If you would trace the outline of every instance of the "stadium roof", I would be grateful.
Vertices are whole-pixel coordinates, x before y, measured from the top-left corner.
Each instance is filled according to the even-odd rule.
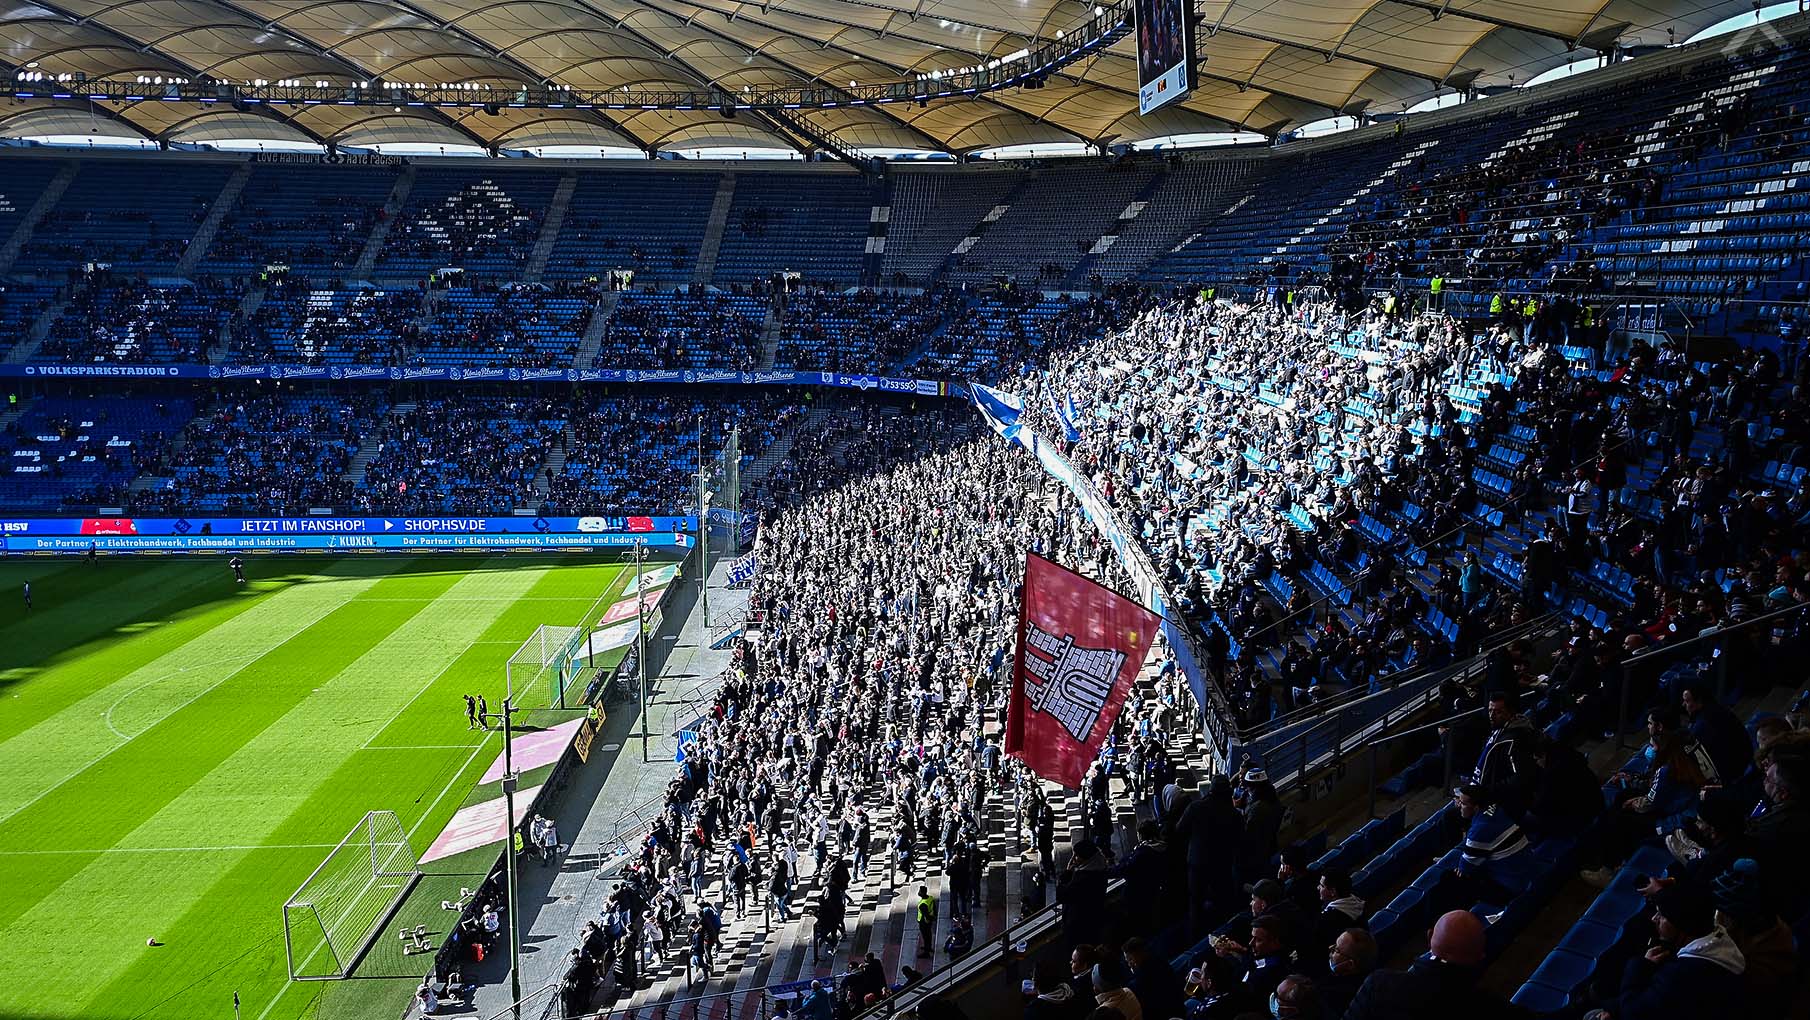
[[[545,146],[627,147],[636,149],[813,148],[812,134],[853,149],[964,151],[1035,143],[1135,141],[1238,128],[1272,134],[1340,112],[1390,113],[1450,87],[1512,84],[1616,41],[1662,44],[1669,27],[1680,41],[1720,19],[1751,9],[1748,0],[1713,0],[1701,8],[1673,0],[1198,0],[1200,88],[1184,102],[1140,118],[1132,36],[1058,70],[1037,89],[1011,88],[976,97],[914,104],[795,111],[800,125],[750,111],[732,119],[707,110],[494,109],[322,105],[273,108],[154,101],[17,99],[0,108],[0,136],[138,134],[163,141],[204,143],[253,138],[359,146],[412,143],[530,149]],[[1061,37],[1094,17],[1094,4],[1060,0],[698,0],[88,0],[0,0],[0,40],[5,68],[121,80],[206,77],[237,82],[481,84],[491,86],[555,83],[580,88],[720,89],[732,93],[783,86],[873,84],[984,64]]]

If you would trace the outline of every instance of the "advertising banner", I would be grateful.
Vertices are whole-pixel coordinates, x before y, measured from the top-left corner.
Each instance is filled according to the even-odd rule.
[[[966,397],[964,383],[871,375],[787,370],[744,372],[703,370],[573,369],[533,369],[490,367],[409,367],[246,364],[240,365],[211,365],[35,364],[0,364],[0,378],[256,380],[399,382],[403,381],[765,385],[805,385],[937,397]]]
[[[691,548],[695,540],[687,534],[589,534],[527,533],[347,534],[317,534],[59,535],[0,533],[0,553],[86,553],[91,550],[112,553],[147,552],[259,552],[443,550],[575,550],[628,547],[643,541],[651,548],[683,550]]]
[[[420,863],[425,864],[503,841],[513,826],[522,822],[540,792],[541,786],[516,792],[513,825],[506,818],[506,801],[502,797],[461,808],[420,858]]]

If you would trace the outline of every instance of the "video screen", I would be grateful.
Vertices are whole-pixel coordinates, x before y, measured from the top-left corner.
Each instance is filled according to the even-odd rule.
[[[1191,62],[1189,58],[1191,39],[1187,0],[1137,0],[1135,7],[1139,77],[1139,111],[1145,114],[1185,96],[1192,87]]]

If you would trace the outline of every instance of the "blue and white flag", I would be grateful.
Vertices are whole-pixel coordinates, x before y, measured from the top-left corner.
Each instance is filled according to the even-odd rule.
[[[728,574],[730,585],[744,583],[752,579],[758,570],[758,554],[751,552],[730,562]]]
[[[1067,394],[1061,404],[1056,407],[1056,416],[1062,427],[1066,438],[1069,443],[1075,443],[1080,441],[1082,434],[1078,427],[1079,416],[1075,407],[1072,394]]]
[[[1020,429],[1018,423],[1023,411],[1022,401],[1017,396],[975,382],[971,387],[971,395],[977,409],[993,430],[1008,440],[1015,439]]]

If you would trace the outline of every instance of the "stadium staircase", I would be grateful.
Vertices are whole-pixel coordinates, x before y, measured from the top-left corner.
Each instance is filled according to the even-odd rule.
[[[932,280],[942,279],[960,266],[963,257],[981,241],[993,224],[1008,214],[1012,206],[1035,179],[1033,175],[1028,175],[1016,183],[995,205],[986,212],[944,258],[938,268],[931,276]]]
[[[523,270],[522,281],[528,283],[540,283],[570,207],[573,194],[577,185],[577,174],[570,173],[561,177],[543,221],[541,231]]]
[[[780,434],[741,474],[741,480],[744,490],[751,489],[768,478],[776,467],[786,460],[798,436],[807,431],[818,431],[827,420],[837,412],[819,403],[813,403],[803,418]]]
[[[75,287],[68,287],[59,292],[57,296],[49,301],[33,322],[28,331],[8,353],[1,363],[12,364],[22,364],[31,360],[46,339],[50,330],[75,295]]]
[[[582,336],[571,367],[581,369],[592,368],[608,329],[608,325],[621,299],[621,292],[610,291],[599,295],[593,307],[593,312]]]
[[[382,214],[367,239],[358,259],[349,275],[353,280],[364,281],[370,278],[390,232],[406,203],[416,177],[416,167],[411,164],[403,168],[382,208]]]
[[[54,208],[76,176],[78,164],[72,160],[62,164],[58,171],[19,222],[4,247],[0,247],[0,276],[9,272],[30,239],[34,230],[50,210]]]
[[[733,896],[720,880],[705,890],[711,899],[722,905],[725,923],[710,983],[687,988],[683,952],[671,952],[642,976],[652,984],[629,994],[607,1012],[613,1020],[661,1020],[695,1016],[721,1020],[757,1020],[771,1015],[772,991],[842,971],[849,960],[872,952],[883,961],[889,974],[898,975],[903,964],[926,970],[948,963],[942,948],[955,911],[941,871],[941,853],[920,845],[914,849],[915,870],[911,878],[888,875],[885,845],[893,832],[892,808],[870,792],[864,799],[871,815],[875,852],[866,874],[857,873],[848,893],[854,904],[846,937],[814,963],[808,907],[822,897],[822,882],[808,850],[800,853],[800,873],[789,900],[793,915],[791,924],[761,914],[762,895],[750,895],[747,915],[736,915]],[[982,858],[987,862],[973,918],[977,958],[1024,916],[1036,855],[1026,853],[1030,834],[1021,832],[1011,797],[991,797],[984,809]],[[916,886],[926,885],[939,902],[932,957],[916,956],[920,940],[914,914]],[[1047,786],[1059,843],[1072,827],[1084,824],[1080,793]],[[1176,761],[1205,761],[1206,750],[1199,734],[1183,734],[1172,741],[1171,752]],[[1114,779],[1119,824],[1130,832],[1140,818],[1120,779]],[[997,737],[1003,724],[996,718],[986,722],[986,732]],[[1054,902],[1054,884],[1046,889],[1047,900]],[[1153,665],[1144,676],[1149,683],[1156,672]]]
[[[763,322],[760,340],[761,351],[756,370],[764,371],[771,370],[775,364],[779,344],[784,334],[785,317],[780,305],[776,302],[769,310]]]
[[[568,454],[576,442],[572,423],[569,418],[564,424],[562,435],[558,443],[549,446],[546,458],[541,467],[536,473],[533,485],[537,505],[545,505],[550,495],[552,480],[562,475]]]
[[[861,271],[861,284],[866,287],[880,284],[891,215],[892,191],[892,178],[890,174],[882,173],[875,176],[872,187],[873,203],[870,213],[866,248]]]
[[[345,481],[357,486],[362,485],[366,467],[379,451],[385,429],[376,427],[365,436],[358,450],[351,459],[341,477]],[[387,413],[388,417],[399,421],[404,420],[415,411],[418,405],[416,401],[405,401],[391,405]]]
[[[185,249],[176,269],[176,276],[189,277],[204,259],[225,218],[235,206],[251,175],[251,164],[241,165],[230,175]]]
[[[1171,177],[1167,168],[1162,168],[1152,175],[1135,196],[1124,208],[1110,227],[1093,242],[1088,251],[1072,268],[1065,279],[1065,286],[1074,289],[1085,285],[1088,277],[1105,254],[1115,246],[1122,236],[1131,230],[1139,218],[1165,188]]]
[[[254,282],[247,289],[238,306],[236,316],[223,326],[221,341],[210,350],[208,364],[224,364],[230,360],[237,337],[235,328],[249,323],[263,303],[268,291],[266,287]]]
[[[691,280],[694,287],[708,284],[714,275],[718,256],[735,190],[736,175],[732,172],[723,174],[717,185]]]
[[[19,399],[16,405],[0,412],[0,434],[4,434],[6,430],[27,413],[35,401],[34,397],[26,396]]]

